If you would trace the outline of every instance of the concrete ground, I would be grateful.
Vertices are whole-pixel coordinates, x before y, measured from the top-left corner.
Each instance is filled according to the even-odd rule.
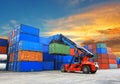
[[[6,72],[0,71],[0,84],[120,84],[120,69],[111,69],[107,70],[98,70],[96,74],[83,74],[82,72],[80,73],[62,73],[59,71],[50,71],[34,72],[25,72],[27,73],[20,72],[22,73],[14,72]]]

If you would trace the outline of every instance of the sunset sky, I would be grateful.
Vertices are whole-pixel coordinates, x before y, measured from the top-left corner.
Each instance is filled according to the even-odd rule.
[[[8,36],[8,33],[19,24],[25,24],[30,25],[34,27],[36,27],[40,29],[40,36],[42,36],[47,37],[52,35],[61,33],[70,38],[77,43],[82,45],[94,43],[105,43],[108,45],[107,46],[111,47],[115,54],[119,55],[120,57],[120,0],[0,0],[0,36]]]

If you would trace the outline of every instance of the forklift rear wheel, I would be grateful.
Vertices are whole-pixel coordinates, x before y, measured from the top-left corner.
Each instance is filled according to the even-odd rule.
[[[86,65],[82,67],[82,70],[84,74],[89,74],[90,70],[90,67]]]
[[[65,67],[63,64],[61,67],[61,72],[66,72]]]

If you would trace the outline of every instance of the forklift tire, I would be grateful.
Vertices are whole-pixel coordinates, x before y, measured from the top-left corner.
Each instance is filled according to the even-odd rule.
[[[61,72],[66,72],[65,67],[63,64],[61,67]]]
[[[82,70],[84,74],[89,74],[90,70],[90,67],[86,65],[82,67]]]

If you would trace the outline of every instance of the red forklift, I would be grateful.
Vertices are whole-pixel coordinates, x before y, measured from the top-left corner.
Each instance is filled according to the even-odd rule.
[[[75,54],[72,59],[70,63],[69,64],[65,64],[61,66],[61,72],[74,72],[83,71],[83,73],[87,74],[92,73],[96,73],[96,71],[97,71],[99,67],[97,63],[89,60],[92,58],[93,58],[94,55],[86,49],[85,48],[78,45],[77,44],[66,37],[64,35],[60,34],[59,37],[59,39],[52,40],[55,42],[61,42],[65,44],[74,46],[75,50]],[[71,62],[75,61],[74,62],[74,63]]]

